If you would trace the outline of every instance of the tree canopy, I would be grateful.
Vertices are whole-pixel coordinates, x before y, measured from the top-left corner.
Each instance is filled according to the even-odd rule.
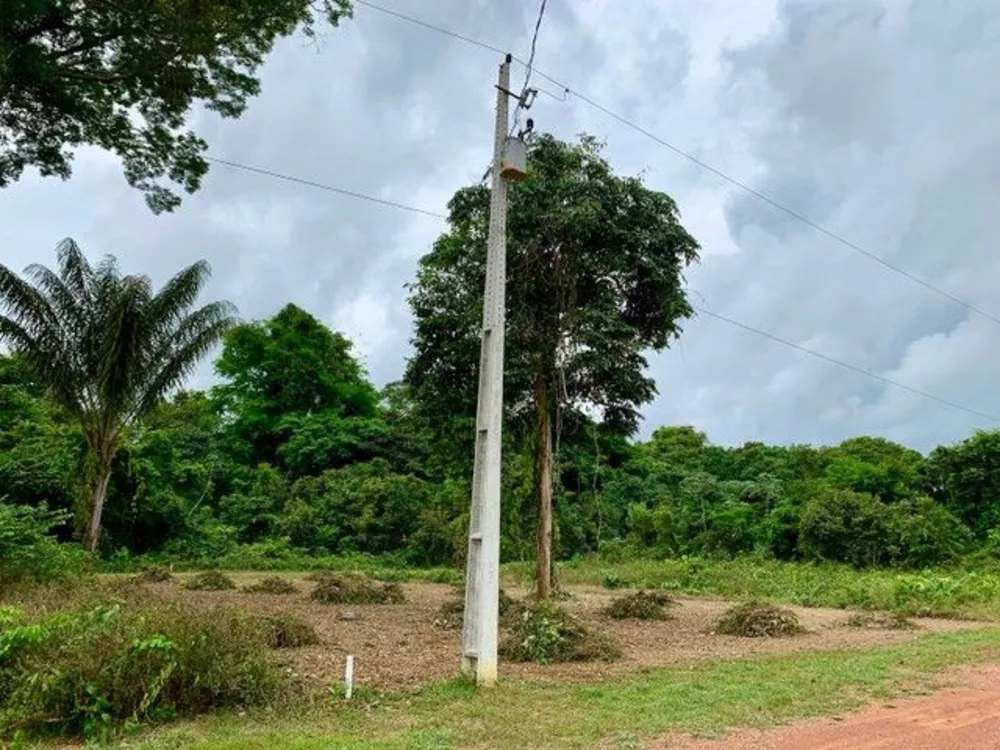
[[[335,25],[351,11],[347,0],[231,0],[162,2],[158,0],[5,0],[0,6],[0,188],[15,182],[27,167],[36,167],[43,175],[70,176],[73,151],[89,144],[114,153],[121,159],[128,184],[144,192],[149,206],[156,212],[175,208],[181,199],[164,181],[190,192],[197,190],[209,165],[203,155],[208,144],[194,132],[183,130],[191,108],[199,103],[225,117],[238,117],[261,88],[256,73],[277,39],[301,30],[310,35],[318,18]]]

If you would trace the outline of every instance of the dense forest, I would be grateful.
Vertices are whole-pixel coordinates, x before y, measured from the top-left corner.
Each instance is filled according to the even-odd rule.
[[[291,564],[308,556],[380,555],[414,566],[462,564],[471,480],[489,189],[480,185],[459,190],[449,203],[449,228],[420,261],[408,298],[414,318],[413,350],[400,381],[378,390],[353,355],[351,342],[291,303],[267,320],[239,323],[231,306],[217,301],[193,310],[209,271],[203,262],[183,270],[156,292],[146,276],[123,276],[110,256],[93,266],[71,240],[59,246],[57,271],[34,265],[23,276],[0,265],[0,338],[10,349],[0,357],[0,558],[23,559],[31,541],[50,531],[70,550],[83,542],[109,564],[130,565],[140,555],[202,565],[230,558],[249,566]],[[938,447],[927,456],[881,438],[862,436],[835,446],[716,446],[693,427],[660,427],[638,442],[641,408],[657,394],[644,357],[675,341],[691,311],[682,275],[700,251],[669,196],[614,173],[591,137],[570,145],[544,134],[531,141],[528,179],[511,185],[508,259],[502,553],[505,560],[565,559],[592,554],[665,557],[758,555],[784,560],[828,560],[859,566],[923,567],[1000,553],[1000,432],[979,432],[958,445]],[[215,385],[203,393],[183,390],[195,365],[214,351]],[[552,581],[547,561],[535,568],[541,597]]]
[[[208,392],[178,392],[126,432],[110,476],[100,551],[107,558],[156,553],[179,560],[206,561],[244,550],[263,559],[290,555],[391,554],[413,565],[450,564],[462,555],[468,507],[471,447],[470,416],[456,413],[447,430],[404,382],[376,390],[351,353],[351,342],[291,304],[269,320],[231,328],[215,365],[219,383]],[[878,437],[858,437],[832,447],[747,445],[736,448],[717,447],[692,427],[659,427],[646,442],[629,441],[627,435],[575,413],[563,416],[555,453],[555,554],[560,558],[597,553],[664,556],[756,554],[791,560],[839,560],[859,566],[927,566],[1000,551],[1000,433],[980,432],[958,445],[938,447],[927,456]],[[51,400],[21,358],[0,357],[0,481],[7,509],[43,509],[64,542],[78,537],[80,501],[87,470],[85,442],[75,421]],[[503,553],[506,560],[531,558],[534,551],[533,443],[531,434],[512,429],[507,434],[504,469]]]

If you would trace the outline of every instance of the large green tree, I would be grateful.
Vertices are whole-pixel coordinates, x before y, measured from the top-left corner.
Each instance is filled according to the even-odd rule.
[[[639,178],[617,176],[602,156],[599,144],[588,136],[571,145],[544,134],[530,146],[527,180],[512,185],[509,193],[507,307],[508,312],[505,398],[511,417],[534,421],[535,491],[537,504],[536,581],[541,598],[549,594],[551,578],[553,443],[559,440],[561,415],[569,408],[591,407],[602,412],[604,423],[629,433],[638,428],[638,406],[651,400],[657,389],[646,373],[646,351],[663,349],[680,331],[680,321],[692,314],[683,287],[682,271],[697,258],[698,244],[679,222],[677,207],[669,195],[647,188]],[[489,191],[481,185],[459,190],[450,202],[449,230],[438,239],[431,253],[422,258],[410,301],[415,317],[415,352],[408,365],[407,380],[441,412],[474,413],[474,407],[489,214]]]
[[[250,453],[245,457],[249,465],[287,463],[298,473],[313,473],[345,463],[353,450],[363,450],[360,444],[377,436],[381,425],[368,422],[378,415],[378,393],[353,355],[351,342],[297,306],[289,304],[269,320],[239,325],[227,333],[222,354],[216,362],[216,371],[224,380],[212,392],[227,421],[232,439]]]
[[[51,398],[79,421],[92,462],[86,543],[93,551],[100,535],[103,508],[115,456],[127,427],[150,411],[189,374],[200,358],[216,344],[232,323],[232,306],[220,301],[192,310],[210,270],[203,261],[182,270],[156,293],[148,276],[121,274],[114,258],[107,256],[94,268],[73,241],[65,240],[58,248],[58,273],[38,264],[27,267],[25,279],[0,264],[0,338],[24,359],[48,389]]]
[[[4,0],[0,5],[0,189],[18,179],[26,167],[37,167],[43,175],[70,176],[73,149],[90,144],[115,153],[121,158],[128,183],[146,193],[148,205],[155,211],[169,210],[180,204],[177,194],[162,184],[166,179],[193,193],[207,170],[206,141],[184,128],[190,109],[200,104],[226,117],[238,117],[261,87],[256,73],[276,40],[300,29],[310,36],[319,17],[334,24],[350,12],[349,0],[28,0]]]

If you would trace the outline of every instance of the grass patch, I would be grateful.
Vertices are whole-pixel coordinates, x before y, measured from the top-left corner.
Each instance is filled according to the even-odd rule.
[[[298,589],[295,585],[286,579],[275,576],[269,576],[247,586],[243,590],[248,593],[258,593],[276,595],[287,595],[297,593]]]
[[[918,572],[906,572],[886,569],[858,570],[845,565],[793,563],[747,557],[733,560],[690,558],[662,560],[641,559],[610,562],[597,557],[559,566],[559,579],[568,586],[581,584],[674,591],[697,595],[712,595],[735,599],[763,599],[805,606],[901,612],[909,616],[957,617],[979,619],[1000,619],[1000,574],[966,569],[937,569]],[[522,581],[531,581],[532,569],[528,564],[512,563],[504,566],[504,576]]]
[[[310,596],[313,600],[327,604],[351,604],[355,605],[372,604],[400,604],[405,602],[405,596],[399,584],[394,582],[380,582],[359,574],[345,573],[329,573],[315,577],[317,584]]]
[[[845,626],[855,628],[886,630],[910,630],[918,628],[917,624],[901,613],[890,613],[860,612],[852,615],[844,622]]]
[[[615,619],[662,620],[668,617],[666,607],[672,604],[672,599],[663,591],[653,591],[649,592],[641,590],[637,592],[616,598],[601,611],[606,615]]]
[[[713,633],[727,635],[750,637],[787,637],[801,634],[805,631],[794,612],[758,601],[750,601],[730,607],[713,627]]]
[[[236,584],[227,575],[215,570],[208,570],[200,573],[187,580],[184,585],[185,589],[194,590],[218,591],[225,590],[231,590],[236,588]]]
[[[312,625],[291,614],[282,613],[264,618],[263,623],[263,628],[267,644],[274,649],[291,649],[320,643],[318,635]]]
[[[731,726],[759,728],[849,710],[871,697],[885,699],[902,694],[915,687],[926,687],[937,671],[950,666],[980,662],[995,657],[1000,628],[985,628],[957,633],[925,636],[911,643],[889,649],[778,656],[700,666],[658,669],[608,682],[583,686],[547,681],[502,682],[497,690],[479,691],[457,680],[396,697],[388,696],[362,710],[339,704],[284,718],[252,712],[249,718],[224,714],[160,730],[129,742],[129,750],[329,750],[479,747],[577,749],[587,747],[620,747],[616,739],[626,737],[637,746],[668,732],[684,732],[713,737]]]
[[[499,645],[499,656],[510,661],[545,663],[605,660],[610,661],[620,658],[621,652],[611,639],[604,635],[591,630],[580,621],[552,602],[530,602],[522,605],[522,609],[518,616],[512,619],[509,631]]]

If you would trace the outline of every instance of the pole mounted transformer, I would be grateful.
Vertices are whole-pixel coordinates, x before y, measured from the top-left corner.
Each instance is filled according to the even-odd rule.
[[[513,96],[523,105],[523,99],[509,90],[511,57],[508,53],[499,70],[493,157],[491,195],[477,408],[475,452],[468,545],[464,610],[462,672],[483,686],[492,686],[497,680],[498,613],[500,545],[501,444],[502,440],[505,313],[507,182],[526,178],[526,144],[520,136],[508,135],[509,97]]]

